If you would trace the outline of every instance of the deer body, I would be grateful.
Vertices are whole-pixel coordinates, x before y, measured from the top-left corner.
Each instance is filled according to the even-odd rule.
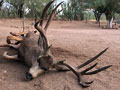
[[[19,48],[18,49],[18,58],[19,56],[20,60],[23,60],[30,68],[35,61],[36,61],[40,54],[41,53],[43,52],[39,46],[38,48],[38,40],[39,36],[36,34],[32,32],[29,32],[23,39],[23,41],[21,43]]]

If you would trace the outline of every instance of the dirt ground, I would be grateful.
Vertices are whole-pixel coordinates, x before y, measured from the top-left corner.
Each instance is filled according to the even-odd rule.
[[[50,26],[47,33],[47,38],[48,36],[49,41],[52,45],[52,52],[54,55],[56,59],[65,59],[67,64],[68,63],[72,65],[72,66],[76,66],[86,61],[97,54],[98,53],[108,47],[109,47],[108,51],[101,56],[97,61],[95,61],[99,63],[96,69],[105,65],[113,65],[112,67],[102,72],[92,76],[84,76],[82,80],[87,81],[94,80],[94,82],[90,87],[85,89],[86,90],[120,90],[120,83],[119,85],[120,79],[120,29],[116,30],[117,29],[103,29],[99,28],[97,24],[94,23],[96,22],[88,22],[87,24],[83,21],[54,21]],[[83,88],[77,84],[77,79],[75,75],[73,73],[69,72],[49,72],[31,81],[26,81],[25,78],[25,74],[28,70],[28,67],[23,64],[23,63],[11,61],[8,61],[2,58],[2,56],[3,52],[7,50],[13,54],[15,53],[10,49],[6,47],[7,48],[0,48],[0,90],[83,90]],[[18,19],[1,19],[0,22],[0,44],[6,43],[6,36],[9,35],[9,32],[18,32],[22,31],[22,21]],[[30,20],[26,20],[25,23],[25,30],[34,30],[34,28],[32,25],[32,21]]]

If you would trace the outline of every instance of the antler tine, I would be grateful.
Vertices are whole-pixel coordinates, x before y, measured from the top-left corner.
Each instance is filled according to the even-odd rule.
[[[38,41],[38,45],[42,47],[43,45],[44,49],[46,49],[48,48],[48,43],[45,33],[42,29],[41,26],[38,26],[39,22],[40,24],[41,18],[40,20],[36,22],[34,26],[39,32],[40,33]]]
[[[79,73],[82,75],[83,75],[88,71],[95,67],[98,63],[96,63],[90,67],[86,69]]]
[[[68,67],[67,68],[69,69],[76,75],[78,80],[78,84],[79,84],[84,88],[89,87],[91,83],[92,85],[93,81],[89,82],[82,82],[80,76],[79,72],[77,72],[75,68],[63,62],[66,60],[62,60],[64,61],[61,61],[56,64],[61,65]]]
[[[63,1],[59,3],[55,8],[55,10],[54,8],[48,20],[46,26],[45,24],[44,30],[46,31],[50,23],[56,14],[55,13],[56,9],[63,3]]]
[[[62,9],[55,14],[56,15],[63,11],[63,9]]]
[[[42,30],[41,26],[38,26],[38,25],[42,20],[41,18],[40,20],[36,22],[34,26],[40,33],[45,35],[44,31]]]
[[[107,69],[111,67],[113,65],[109,65],[104,67],[103,67],[93,71],[89,72],[85,71],[81,72],[83,76],[84,75],[91,75],[96,74]],[[88,69],[88,71],[89,71],[89,70]]]
[[[105,52],[109,49],[107,47],[106,49],[97,54],[97,55],[84,63],[76,67],[78,69],[79,69],[87,65],[95,60],[99,57]]]
[[[50,1],[46,6],[43,11],[40,19],[43,19],[40,21],[40,25],[42,28],[43,24],[44,18],[47,11],[50,6],[54,1]]]
[[[49,51],[52,46],[52,45],[48,46],[47,46],[45,51],[44,54],[44,55]]]

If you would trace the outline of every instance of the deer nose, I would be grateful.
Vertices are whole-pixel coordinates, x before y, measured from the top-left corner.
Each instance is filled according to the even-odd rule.
[[[26,75],[26,79],[28,80],[32,80],[33,78],[31,74],[27,72]]]

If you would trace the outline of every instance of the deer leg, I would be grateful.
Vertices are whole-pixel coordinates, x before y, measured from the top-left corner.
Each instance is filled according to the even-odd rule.
[[[16,45],[12,44],[8,44],[9,47],[14,49],[18,49],[20,46],[20,44]]]
[[[14,36],[8,36],[6,42],[9,44],[11,44],[11,40],[20,41],[24,40],[20,37]]]
[[[22,36],[26,35],[29,31],[23,31],[25,32],[13,33],[15,32],[11,32],[9,33],[13,36]],[[33,31],[35,33],[38,31]]]
[[[14,49],[18,49],[20,45],[20,43],[16,45],[12,44],[6,44],[0,45],[0,47],[9,47]]]
[[[21,37],[13,36],[7,36],[7,41],[6,39],[7,44],[1,44],[0,47],[9,47],[18,48],[19,46],[19,43],[23,40]],[[18,46],[14,46],[13,47],[14,43],[12,44],[11,45],[11,40],[13,40],[18,41],[14,44],[17,44]]]
[[[13,55],[11,56],[7,54],[7,52],[6,50],[3,54],[3,57],[8,60],[18,60],[18,55]]]
[[[19,36],[24,35],[28,33],[28,31],[24,32],[16,33],[10,32],[11,35],[15,36]]]

